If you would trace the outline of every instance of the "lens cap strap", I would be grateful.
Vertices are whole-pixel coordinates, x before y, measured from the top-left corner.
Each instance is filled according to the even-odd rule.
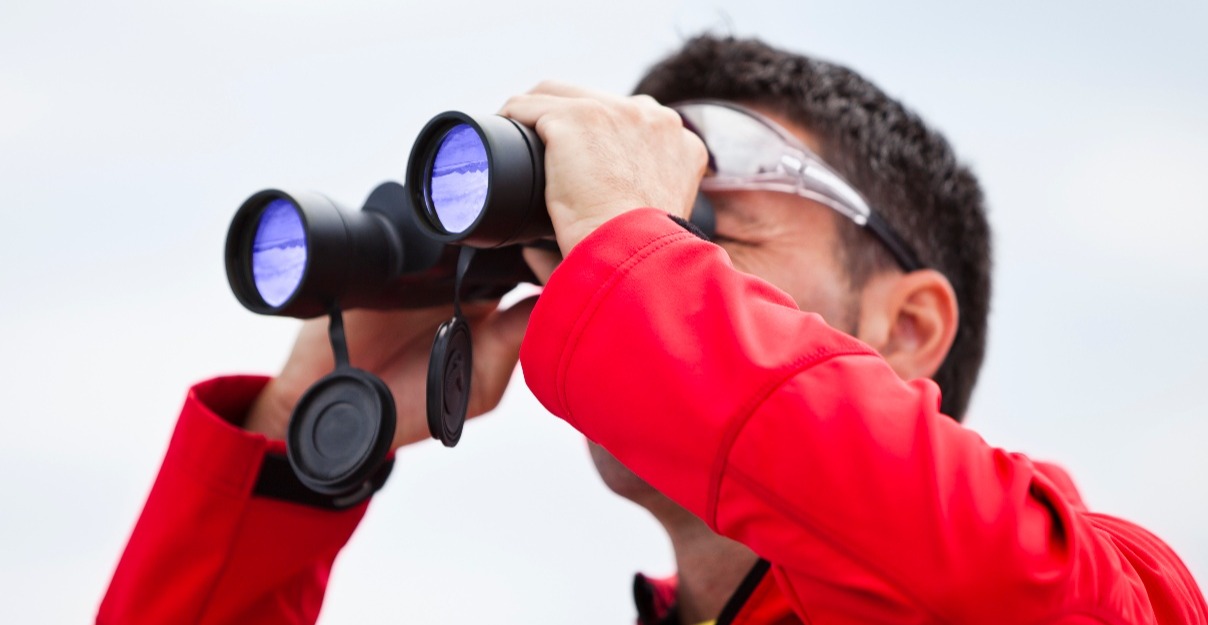
[[[333,353],[336,369],[346,368],[350,366],[346,337],[341,310],[338,304],[333,302],[329,310],[329,323],[328,334]]]
[[[461,311],[460,300],[463,281],[474,257],[476,248],[464,246],[460,249],[455,280],[454,301],[454,316],[438,328],[431,351],[427,381],[427,417],[430,435],[449,447],[453,447],[459,442],[466,417],[471,387],[472,359],[472,348],[470,328]]]
[[[462,314],[460,306],[460,300],[463,282],[476,252],[477,248],[466,246],[462,246],[459,252],[453,297],[454,313],[454,318],[461,318]]]

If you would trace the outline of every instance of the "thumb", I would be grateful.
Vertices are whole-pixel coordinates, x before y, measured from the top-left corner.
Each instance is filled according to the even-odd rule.
[[[472,331],[474,356],[473,361],[473,394],[470,411],[474,415],[493,409],[502,397],[519,357],[520,347],[527,328],[529,318],[538,296],[533,296],[517,303],[505,310],[495,312],[483,319]]]
[[[495,343],[495,347],[503,350],[508,354],[513,354],[513,360],[518,357],[520,347],[526,332],[530,316],[539,296],[533,295],[516,303],[505,310],[499,311],[486,321],[483,339]]]

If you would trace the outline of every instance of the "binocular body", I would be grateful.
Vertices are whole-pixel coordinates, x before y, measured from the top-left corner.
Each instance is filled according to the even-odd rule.
[[[375,188],[360,211],[352,211],[320,194],[308,192],[293,193],[272,189],[258,192],[246,200],[233,218],[226,242],[225,262],[228,281],[237,299],[247,309],[258,314],[310,318],[328,314],[333,307],[386,309],[426,307],[453,302],[458,246],[432,238],[418,222],[405,187],[389,181]],[[535,277],[524,262],[518,246],[483,250],[475,257],[463,279],[462,297],[473,300],[497,299],[522,282],[536,283]]]
[[[323,195],[268,189],[250,196],[236,212],[227,235],[225,257],[228,281],[239,302],[254,313],[301,318],[331,316],[329,335],[337,368],[310,387],[294,408],[286,439],[289,462],[299,480],[308,488],[350,505],[371,494],[373,477],[384,464],[395,429],[395,403],[387,385],[371,373],[350,367],[340,310],[358,308],[414,308],[453,303],[454,315],[435,334],[429,365],[426,401],[430,434],[450,447],[459,441],[470,395],[472,352],[469,326],[460,313],[459,300],[496,300],[520,283],[537,281],[522,257],[522,245],[557,248],[545,202],[544,148],[535,131],[501,116],[474,117],[455,111],[436,116],[423,128],[411,151],[404,185],[389,181],[375,188],[359,211],[348,210]],[[710,237],[713,232],[712,209],[699,195],[691,221]]]
[[[351,211],[320,194],[265,190],[251,196],[237,211],[228,233],[225,258],[228,282],[241,304],[259,314],[308,318],[326,314],[333,308],[403,308],[429,306],[453,301],[458,246],[479,248],[466,271],[460,295],[468,299],[496,299],[521,282],[536,282],[520,255],[519,245],[556,247],[544,197],[544,147],[535,131],[502,116],[473,117],[453,110],[434,117],[420,132],[408,160],[405,185],[389,182],[374,189],[360,211]],[[711,236],[713,228],[712,212],[700,196],[691,221]]]

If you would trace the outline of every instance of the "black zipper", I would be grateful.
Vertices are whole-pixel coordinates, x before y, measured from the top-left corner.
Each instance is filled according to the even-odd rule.
[[[734,593],[728,600],[721,611],[715,625],[731,625],[762,581],[770,568],[770,563],[761,557],[740,584]]]

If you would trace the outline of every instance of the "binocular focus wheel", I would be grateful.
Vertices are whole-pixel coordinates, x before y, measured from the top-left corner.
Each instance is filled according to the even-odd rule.
[[[472,367],[472,352],[469,326],[459,315],[442,324],[436,334],[429,363],[427,386],[427,415],[430,434],[448,447],[454,447],[460,439],[469,404]]]
[[[343,495],[360,489],[386,459],[395,430],[396,416],[393,397],[385,383],[367,372],[349,367],[341,367],[311,386],[299,401],[291,418],[286,439],[288,460],[299,480],[313,491],[327,495]]]

